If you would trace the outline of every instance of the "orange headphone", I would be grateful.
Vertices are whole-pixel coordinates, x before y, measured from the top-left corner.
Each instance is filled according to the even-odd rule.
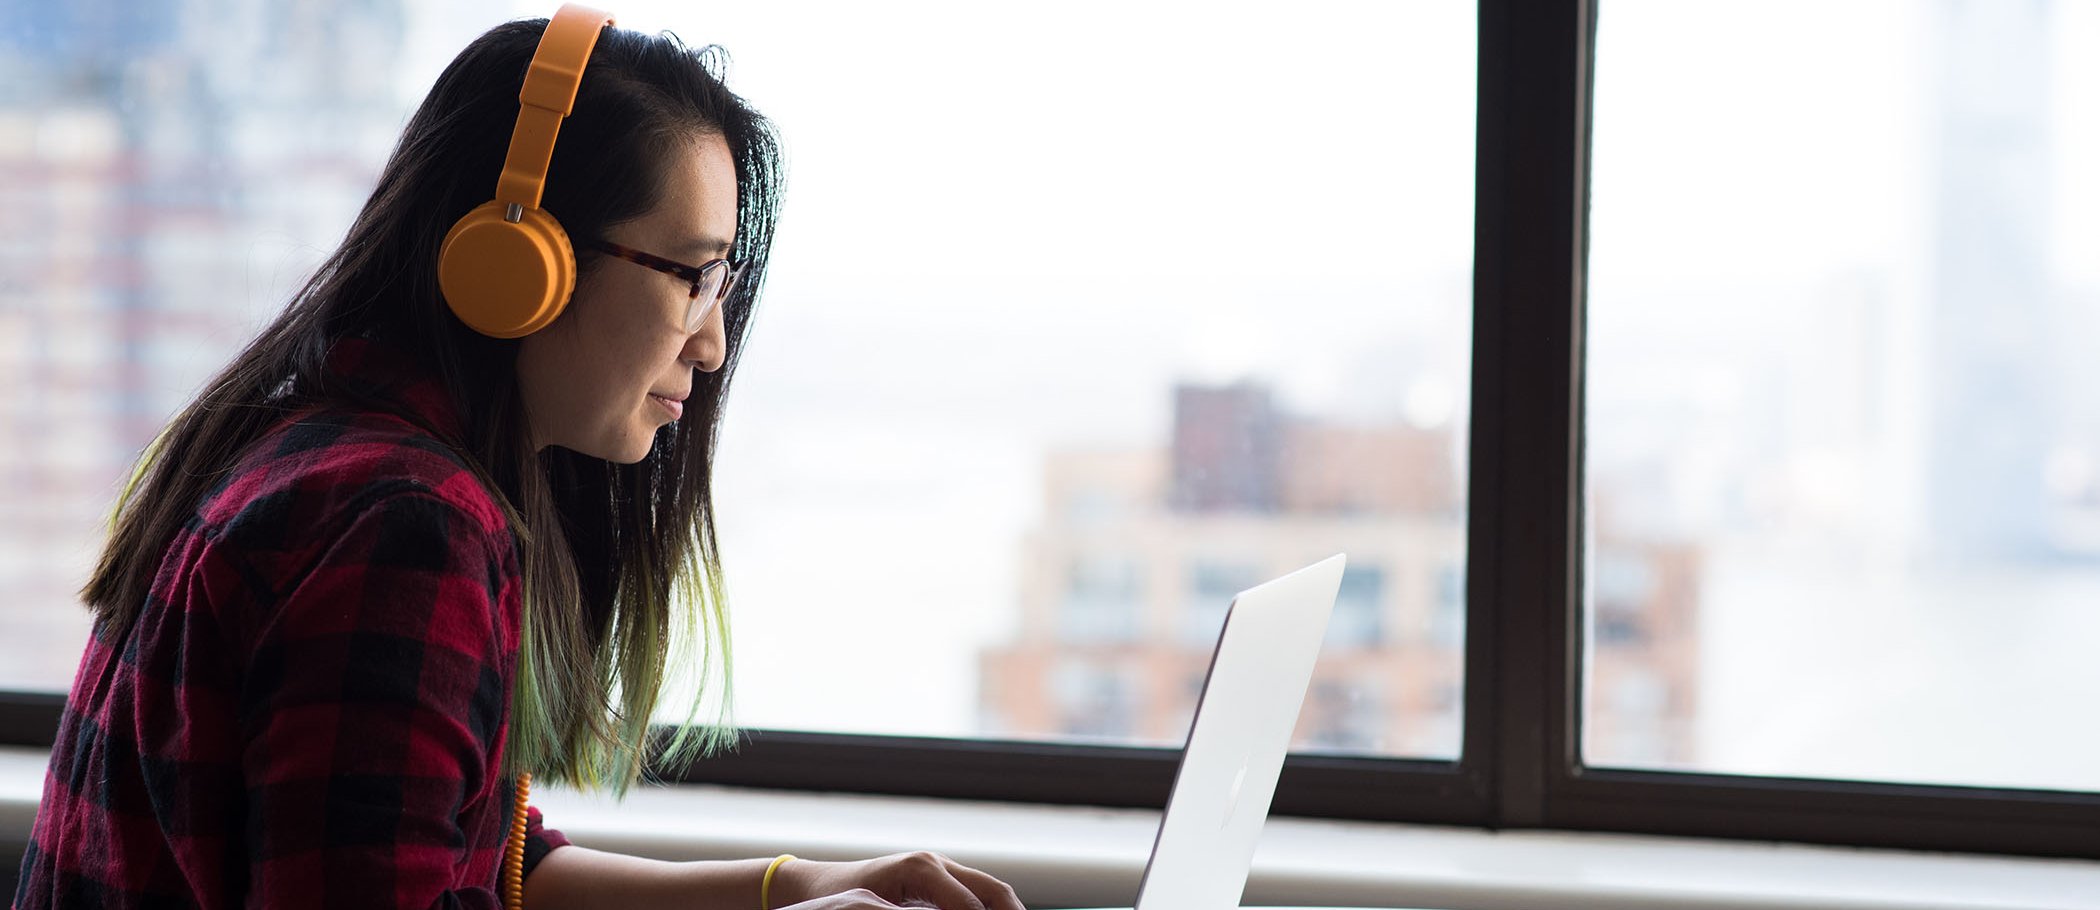
[[[499,338],[520,338],[555,321],[572,294],[576,275],[575,253],[565,232],[553,216],[538,207],[561,120],[571,112],[584,69],[602,29],[613,24],[612,14],[570,3],[562,6],[551,18],[531,62],[520,93],[520,110],[493,200],[472,209],[448,231],[440,250],[439,281],[442,295],[454,313],[476,332]]]

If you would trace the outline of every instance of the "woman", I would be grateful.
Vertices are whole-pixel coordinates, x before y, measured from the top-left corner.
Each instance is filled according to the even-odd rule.
[[[474,41],[446,69],[414,116],[346,239],[286,308],[151,445],[119,503],[111,538],[83,595],[97,615],[64,715],[14,903],[21,909],[84,905],[497,907],[501,862],[511,906],[876,908],[911,901],[957,910],[1020,910],[1010,888],[988,875],[926,852],[841,864],[791,858],[671,864],[592,851],[545,827],[525,799],[526,771],[575,787],[625,790],[642,772],[675,628],[695,630],[705,679],[726,679],[728,651],[711,506],[713,439],[761,285],[778,206],[780,166],[772,127],[721,84],[712,50],[612,28],[604,14],[567,6],[554,19],[501,25]],[[544,218],[556,227],[546,276],[573,269],[573,292],[555,280],[535,326],[491,325],[486,309],[518,298],[516,263],[474,252],[476,231],[522,231]],[[543,39],[577,40],[568,117],[521,109],[521,92],[557,109],[525,75]],[[523,205],[505,207],[518,171],[512,127],[534,116],[553,124]],[[664,759],[682,763],[727,741],[727,720],[696,727],[691,712]],[[487,204],[502,223],[461,221]]]

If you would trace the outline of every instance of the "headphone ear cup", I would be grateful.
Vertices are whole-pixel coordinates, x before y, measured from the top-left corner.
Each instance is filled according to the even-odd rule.
[[[520,338],[544,327],[557,319],[573,292],[576,270],[573,248],[559,223],[542,209],[525,209],[518,223],[504,220],[505,203],[491,200],[473,209],[449,230],[441,246],[439,269],[440,290],[450,308],[465,324],[483,334],[499,338]]]

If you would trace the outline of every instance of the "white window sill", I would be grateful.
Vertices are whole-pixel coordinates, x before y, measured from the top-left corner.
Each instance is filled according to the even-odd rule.
[[[1622,835],[1484,831],[1427,826],[1274,818],[1266,825],[1244,904],[1262,905],[1464,908],[1725,908],[1729,910],[1984,910],[2100,910],[2100,862],[1924,853]],[[548,822],[582,846],[676,860],[766,856],[787,852],[814,859],[860,858],[911,849],[932,849],[1007,879],[1032,907],[1127,907],[1133,899],[1158,819],[1158,812],[682,785],[639,789],[623,803],[564,791],[534,792]],[[42,749],[0,746],[0,840],[21,840],[32,820],[48,754]]]

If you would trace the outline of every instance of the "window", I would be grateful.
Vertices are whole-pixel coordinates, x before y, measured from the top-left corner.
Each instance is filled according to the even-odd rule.
[[[1465,563],[1464,440],[1469,390],[1473,25],[1467,2],[1392,6],[1314,2],[1281,16],[1139,4],[1033,7],[920,4],[842,7],[821,35],[773,12],[711,13],[690,30],[735,52],[741,91],[780,124],[790,156],[789,194],[766,299],[723,431],[720,529],[733,588],[739,721],[772,730],[1103,743],[1029,704],[1070,666],[1123,666],[1143,681],[1126,742],[1173,745],[1195,703],[1164,682],[1203,667],[1235,593],[1339,551],[1387,562],[1389,552]],[[1397,735],[1357,742],[1415,743],[1397,730],[1459,724],[1456,708],[1435,707],[1428,688],[1462,677],[1463,628],[1437,646],[1343,659],[1377,623],[1351,613],[1321,672],[1348,688],[1380,664],[1388,690],[1364,700]],[[1436,600],[1429,573],[1388,579],[1391,623],[1425,626]],[[811,665],[858,681],[846,694]]]
[[[1301,716],[1299,739],[1306,751],[1352,753],[1380,751],[1380,738],[1394,733],[1385,722],[1381,702],[1381,680],[1376,675],[1346,683],[1329,679],[1315,680],[1310,687],[1308,699]]]
[[[1143,590],[1139,565],[1131,559],[1110,555],[1090,555],[1075,558],[1069,568],[1058,614],[1058,640],[1071,645],[1129,641],[1138,636]]]
[[[2100,10],[2082,3],[1805,3],[1765,7],[1753,18],[1716,4],[1614,0],[1599,25],[1589,297],[1587,476],[1591,644],[1584,755],[1593,764],[1765,775],[2100,790],[2100,726],[2078,721],[2100,697],[2090,648],[2100,641],[2100,548],[2087,530],[2100,512],[2100,393],[2090,374],[2100,327],[2100,243],[2100,67],[2087,61]]]
[[[1326,648],[1372,649],[1381,644],[1383,637],[1386,590],[1386,577],[1383,569],[1375,565],[1367,566],[1352,565],[1345,570],[1329,622],[1325,643]]]
[[[1205,560],[1194,563],[1188,572],[1188,596],[1182,611],[1182,640],[1187,646],[1198,649],[1207,649],[1217,641],[1227,616],[1227,608],[1237,593],[1260,584],[1265,579],[1260,569],[1247,563],[1224,563]]]
[[[1435,571],[1436,583],[1436,598],[1427,632],[1427,641],[1433,646],[1455,646],[1462,641],[1466,606],[1464,582],[1464,567],[1455,563],[1445,562],[1438,565]]]
[[[258,24],[192,3],[11,5],[0,35],[0,259],[0,502],[0,690],[64,691],[87,638],[88,616],[74,597],[93,565],[113,495],[137,453],[166,419],[276,310],[361,207],[411,100],[392,79],[426,89],[441,62],[420,58],[401,68],[394,52],[406,41],[399,15],[376,4],[327,18],[311,11],[268,18],[268,40],[225,40],[224,32]]]
[[[1054,699],[1056,728],[1062,736],[1084,740],[1124,741],[1137,734],[1142,698],[1139,682],[1129,667],[1068,657],[1054,668],[1049,689]]]
[[[1854,2],[1741,10],[1712,3],[1434,0],[1413,4],[1298,4],[1286,15],[1230,7],[841,5],[822,31],[755,9],[621,8],[622,22],[732,49],[732,84],[783,127],[792,180],[770,288],[723,437],[721,523],[736,600],[740,719],[761,729],[743,751],[670,776],[769,786],[1160,806],[1205,666],[1183,624],[1234,586],[1347,550],[1352,572],[1276,800],[1277,812],[1481,826],[1616,830],[2099,857],[2100,804],[2079,723],[2094,677],[2071,675],[2100,509],[2082,399],[2093,211],[2091,5]],[[450,54],[495,19],[544,8],[381,6],[256,21],[257,41],[186,45],[198,7],[172,0],[120,18],[98,3],[51,5],[0,30],[0,383],[0,485],[0,739],[47,743],[86,625],[73,603],[113,485],[154,429],[285,295],[349,222],[405,113]],[[1777,740],[1747,759],[1709,740],[1749,707],[1788,722],[1927,736],[1841,760]],[[1800,676],[1762,707],[1721,676],[1759,672],[1760,647]],[[1913,720],[1920,703],[1999,735],[1950,743]],[[1927,353],[1959,362],[1925,398],[1969,423],[1927,418],[1915,367]],[[1948,673],[1922,638],[1979,628]],[[1903,553],[1984,553],[1956,578]],[[1965,323],[1964,294],[2023,301]],[[1991,145],[1962,138],[1970,115],[2004,117]],[[139,104],[139,90],[180,84],[177,106]],[[1829,701],[1865,668],[1917,671],[1873,680]],[[1933,198],[1960,216],[1928,223]]]

